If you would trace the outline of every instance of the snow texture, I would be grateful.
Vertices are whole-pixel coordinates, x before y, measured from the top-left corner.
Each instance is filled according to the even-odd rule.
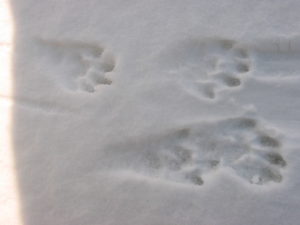
[[[300,22],[300,2],[293,0],[238,1],[176,0],[157,1],[135,0],[123,1],[119,0],[51,1],[16,0],[11,2],[15,33],[14,40],[12,76],[13,88],[11,96],[1,97],[13,102],[11,134],[23,225],[141,225],[233,225],[274,224],[295,225],[299,223],[300,193],[300,154],[298,149],[300,130]]]

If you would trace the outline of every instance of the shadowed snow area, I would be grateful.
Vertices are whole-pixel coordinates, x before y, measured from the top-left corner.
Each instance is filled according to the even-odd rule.
[[[300,128],[300,31],[299,15],[300,3],[295,0],[281,1],[246,1],[169,0],[163,1],[77,0],[51,1],[16,0],[11,2],[15,28],[13,59],[13,93],[5,98],[13,103],[11,137],[23,225],[141,225],[231,225],[275,224],[295,225],[299,220],[299,213],[300,157],[298,149]]]

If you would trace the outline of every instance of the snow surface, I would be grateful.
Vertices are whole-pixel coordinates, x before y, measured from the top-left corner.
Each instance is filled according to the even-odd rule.
[[[67,0],[33,1],[13,0],[10,4],[14,26],[11,90],[1,91],[1,104],[13,103],[10,132],[22,224],[27,225],[253,225],[299,225],[300,191],[300,155],[299,151],[300,125],[300,2],[295,0],[279,1],[218,0],[214,1],[200,0],[151,0],[87,0],[83,1]],[[1,144],[1,149],[8,146]]]

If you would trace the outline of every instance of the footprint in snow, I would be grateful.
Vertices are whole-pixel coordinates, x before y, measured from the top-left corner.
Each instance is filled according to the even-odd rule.
[[[209,100],[218,99],[224,92],[240,90],[247,76],[256,79],[285,79],[289,77],[299,77],[300,71],[300,63],[298,62],[300,57],[300,38],[295,38],[259,41],[252,43],[244,43],[229,39],[207,38],[209,39],[195,39],[179,43],[161,55],[161,61],[165,62],[161,65],[166,68],[169,73],[173,74],[179,84],[185,91],[194,96]]]
[[[80,91],[88,93],[93,93],[100,89],[101,86],[107,85],[111,85],[112,81],[109,77],[110,73],[115,69],[115,58],[103,48],[95,44],[85,42],[53,40],[43,39],[38,41],[39,45],[47,54],[43,54],[42,58],[46,61],[45,64],[52,64],[52,66],[56,80],[61,86],[69,90],[76,91]]]
[[[212,122],[203,122],[179,130],[175,132],[167,138],[160,142],[160,146],[156,147],[156,150],[148,152],[146,165],[164,179],[172,180],[177,182],[201,185],[204,183],[203,175],[225,168],[229,168],[239,177],[252,184],[263,185],[271,182],[280,183],[283,178],[281,170],[287,164],[281,153],[282,145],[277,135],[272,131],[265,129],[256,119],[245,117],[235,117]]]

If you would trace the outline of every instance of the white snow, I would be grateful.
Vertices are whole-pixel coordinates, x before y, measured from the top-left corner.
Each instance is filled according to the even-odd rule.
[[[7,38],[13,45],[12,54],[5,54],[1,63],[7,67],[1,88],[1,114],[6,115],[1,130],[3,137],[0,166],[1,185],[0,194],[11,197],[0,199],[4,213],[0,213],[2,224],[47,225],[232,225],[299,225],[300,191],[300,154],[298,148],[300,133],[300,2],[293,0],[282,1],[234,0],[223,1],[193,0],[151,0],[88,0],[82,1],[68,0],[34,1],[15,0],[10,3],[15,38]]]

